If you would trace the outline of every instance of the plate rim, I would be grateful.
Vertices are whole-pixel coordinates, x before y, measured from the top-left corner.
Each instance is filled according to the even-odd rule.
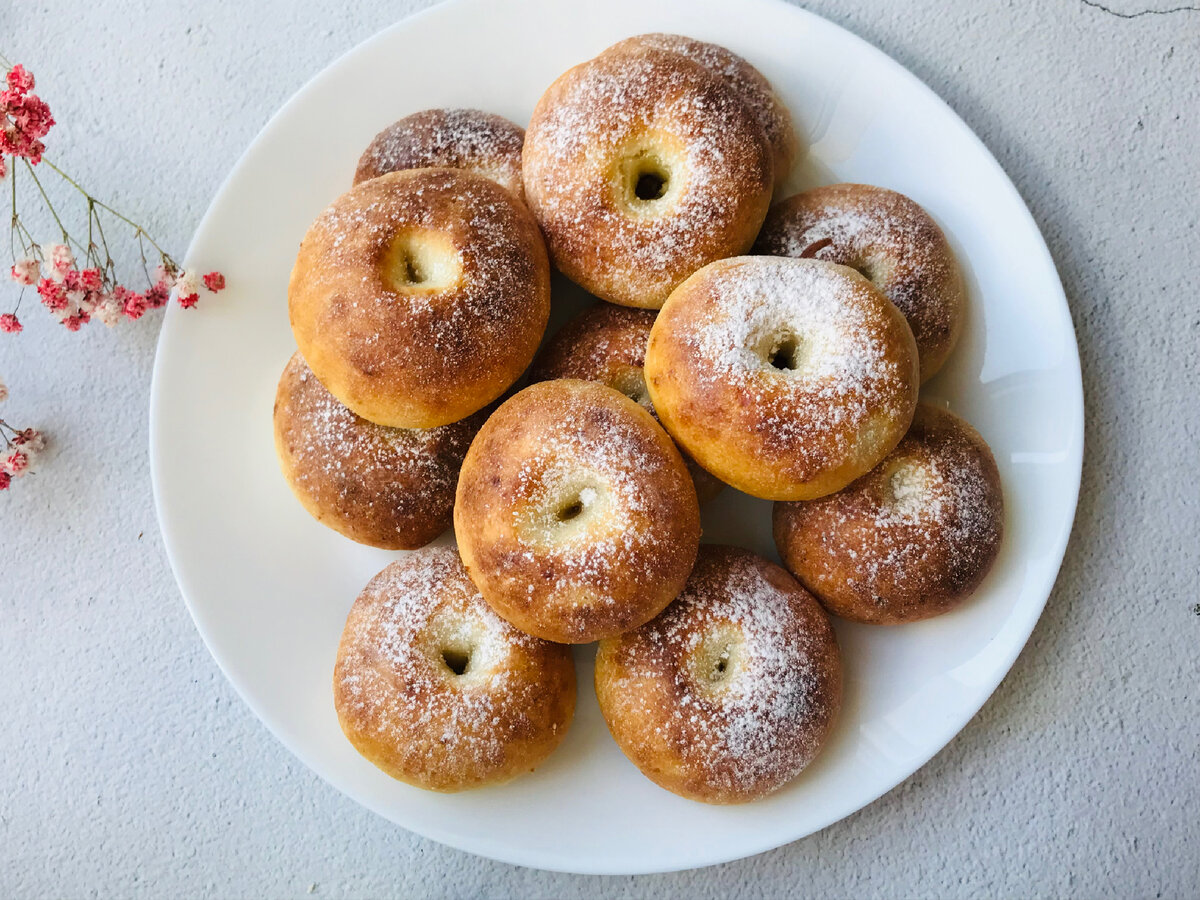
[[[900,62],[853,31],[825,17],[782,0],[739,0],[740,11],[751,17],[748,6],[783,8],[803,21],[837,31],[888,69],[891,75],[935,102],[999,177],[1004,190],[1010,194],[1036,238],[1043,262],[1054,275],[1054,298],[1072,338],[1069,359],[1064,360],[1071,387],[1070,405],[1078,414],[1078,427],[1071,436],[1070,472],[1072,484],[1064,527],[1046,560],[1052,562],[1054,575],[1039,602],[1027,608],[1010,648],[983,683],[987,685],[963,722],[939,733],[928,754],[919,754],[914,764],[901,767],[899,776],[884,791],[852,808],[822,819],[817,828],[801,827],[799,833],[776,831],[749,847],[744,842],[731,852],[705,856],[705,860],[617,869],[605,864],[603,854],[584,860],[557,857],[552,849],[504,852],[482,848],[435,825],[400,823],[380,805],[349,793],[315,768],[295,744],[281,733],[270,716],[231,673],[231,667],[203,621],[190,594],[166,506],[160,459],[166,452],[162,414],[162,372],[166,365],[163,349],[181,311],[170,307],[165,315],[157,339],[150,388],[148,429],[150,473],[156,519],[172,574],[197,631],[226,680],[273,737],[322,782],[396,826],[464,852],[513,865],[574,874],[625,875],[661,873],[705,867],[754,856],[810,836],[878,801],[922,768],[972,722],[1008,674],[1026,645],[1059,579],[1078,508],[1086,434],[1086,406],[1077,332],[1062,280],[1041,228],[1011,178],[972,128],[938,93]],[[481,0],[442,0],[386,26],[335,57],[301,84],[270,116],[239,155],[220,184],[196,227],[184,258],[186,268],[200,235],[205,231],[230,186],[261,139],[276,128],[292,106],[300,102],[314,84],[365,49],[389,39],[394,32],[453,7],[478,5]],[[686,0],[654,0],[659,6],[676,7]]]

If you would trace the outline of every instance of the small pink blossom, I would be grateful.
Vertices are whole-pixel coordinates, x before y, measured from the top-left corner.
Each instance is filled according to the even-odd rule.
[[[11,279],[21,285],[34,285],[40,277],[40,262],[35,258],[30,257],[18,261],[11,266]]]
[[[75,260],[72,252],[67,244],[53,244],[46,248],[45,256],[50,275],[56,281],[63,281],[67,275],[75,266]]]
[[[8,86],[13,90],[21,94],[25,94],[34,89],[35,85],[35,80],[33,75],[21,64],[15,64],[7,74],[6,79]]]
[[[0,471],[0,490],[4,490],[8,489],[11,483],[11,476],[6,472]]]
[[[147,296],[130,291],[123,287],[119,286],[114,291],[113,295],[122,305],[123,315],[132,320],[137,320],[144,315],[148,307]]]
[[[44,305],[52,311],[59,311],[65,309],[68,304],[66,290],[63,285],[49,278],[42,277],[37,284],[37,291]]]
[[[154,282],[166,284],[168,290],[174,285],[177,273],[177,268],[172,264],[164,263],[160,264],[154,269]]]
[[[145,304],[145,308],[156,309],[165,306],[169,299],[170,287],[165,281],[159,281],[145,292],[144,298]]]
[[[86,314],[82,313],[76,313],[78,314],[68,315],[62,319],[62,323],[69,331],[76,332],[80,330],[82,326],[90,321],[90,317]]]
[[[0,315],[0,332],[12,334],[18,333],[23,330],[23,326],[20,322],[15,314],[9,313]]]
[[[203,276],[203,282],[205,287],[212,293],[216,293],[224,289],[226,285],[225,278],[223,274],[217,271],[212,271]]]
[[[200,286],[198,277],[191,270],[184,270],[179,273],[175,279],[174,288],[178,302],[183,308],[190,308],[196,305]]]
[[[12,440],[13,445],[18,446],[23,448],[23,452],[31,456],[42,452],[45,447],[45,439],[42,433],[32,428],[28,428],[16,433]]]
[[[3,469],[9,474],[14,477],[19,477],[27,472],[29,468],[29,458],[27,454],[21,451],[12,451],[5,459],[3,465]]]
[[[94,294],[95,300],[92,304],[92,315],[109,328],[114,327],[120,320],[124,312],[124,304],[118,301],[113,294]]]

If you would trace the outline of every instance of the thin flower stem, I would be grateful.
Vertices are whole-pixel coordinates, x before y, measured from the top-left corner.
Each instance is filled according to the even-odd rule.
[[[54,208],[40,181],[37,177],[33,167],[27,159],[22,160],[28,170],[40,192],[45,202],[48,209],[59,227],[65,244],[71,240],[66,229]]]
[[[135,229],[138,234],[144,235],[147,241],[163,256],[169,258],[168,254],[158,245],[144,227],[125,216],[105,203],[96,198],[48,159],[43,158],[42,162],[55,172],[64,180],[85,196],[90,202],[103,209]]]

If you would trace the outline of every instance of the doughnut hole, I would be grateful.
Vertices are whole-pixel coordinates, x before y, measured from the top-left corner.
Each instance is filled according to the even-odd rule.
[[[685,184],[686,158],[682,145],[674,136],[663,134],[647,135],[618,154],[610,178],[617,208],[632,216],[657,218],[672,213],[681,197]]]
[[[432,292],[451,289],[458,285],[462,276],[462,259],[452,240],[446,234],[426,229],[402,229],[393,238],[385,253],[381,267],[383,279],[388,288],[399,293]]]
[[[646,382],[643,368],[630,366],[622,369],[609,381],[609,386],[628,397],[652,413],[653,408]]]
[[[885,254],[860,254],[848,260],[845,264],[856,271],[869,281],[878,286],[883,286],[889,284],[892,278],[895,263]]]
[[[567,473],[564,477],[545,479],[541,496],[530,504],[530,510],[523,527],[524,537],[538,544],[551,545],[578,539],[594,539],[602,526],[614,527],[612,514],[614,502],[609,486],[592,472],[584,470]]]
[[[433,619],[427,629],[424,651],[436,671],[444,678],[454,683],[466,685],[490,675],[500,660],[496,659],[496,649],[484,624],[473,618],[452,613],[445,613]]]
[[[815,365],[819,343],[812,334],[801,334],[799,330],[784,325],[767,332],[754,342],[751,351],[760,360],[763,367],[769,372],[786,376],[802,376],[811,372]]]
[[[724,621],[706,631],[686,658],[685,671],[694,688],[703,695],[717,697],[735,688],[746,663],[746,655],[744,635],[736,625]]]

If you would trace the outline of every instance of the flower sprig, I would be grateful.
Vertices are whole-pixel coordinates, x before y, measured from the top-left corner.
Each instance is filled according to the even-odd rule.
[[[7,490],[14,479],[33,473],[36,458],[45,448],[45,438],[40,432],[31,428],[17,429],[0,417],[0,437],[3,441],[3,451],[0,455],[0,491]],[[8,390],[4,382],[0,380],[0,404],[8,398]]]
[[[166,306],[172,293],[184,309],[196,306],[201,289],[214,293],[225,287],[224,275],[214,271],[202,276],[182,268],[142,226],[92,195],[50,160],[42,158],[46,147],[42,140],[55,123],[47,103],[34,93],[35,79],[21,64],[11,65],[0,55],[5,72],[5,89],[0,92],[0,179],[8,178],[11,208],[10,277],[20,288],[14,308],[0,315],[0,332],[14,334],[24,330],[18,314],[26,289],[33,287],[42,304],[68,329],[75,332],[94,318],[111,327],[123,320],[138,320],[148,311]],[[112,229],[114,222],[133,229],[148,287],[136,292],[120,280],[105,230],[105,220]],[[36,172],[41,163],[84,198],[87,218],[87,234],[85,240],[72,236]],[[61,233],[61,241],[43,244],[37,241],[19,212],[18,173],[23,170],[22,183],[28,180]]]

